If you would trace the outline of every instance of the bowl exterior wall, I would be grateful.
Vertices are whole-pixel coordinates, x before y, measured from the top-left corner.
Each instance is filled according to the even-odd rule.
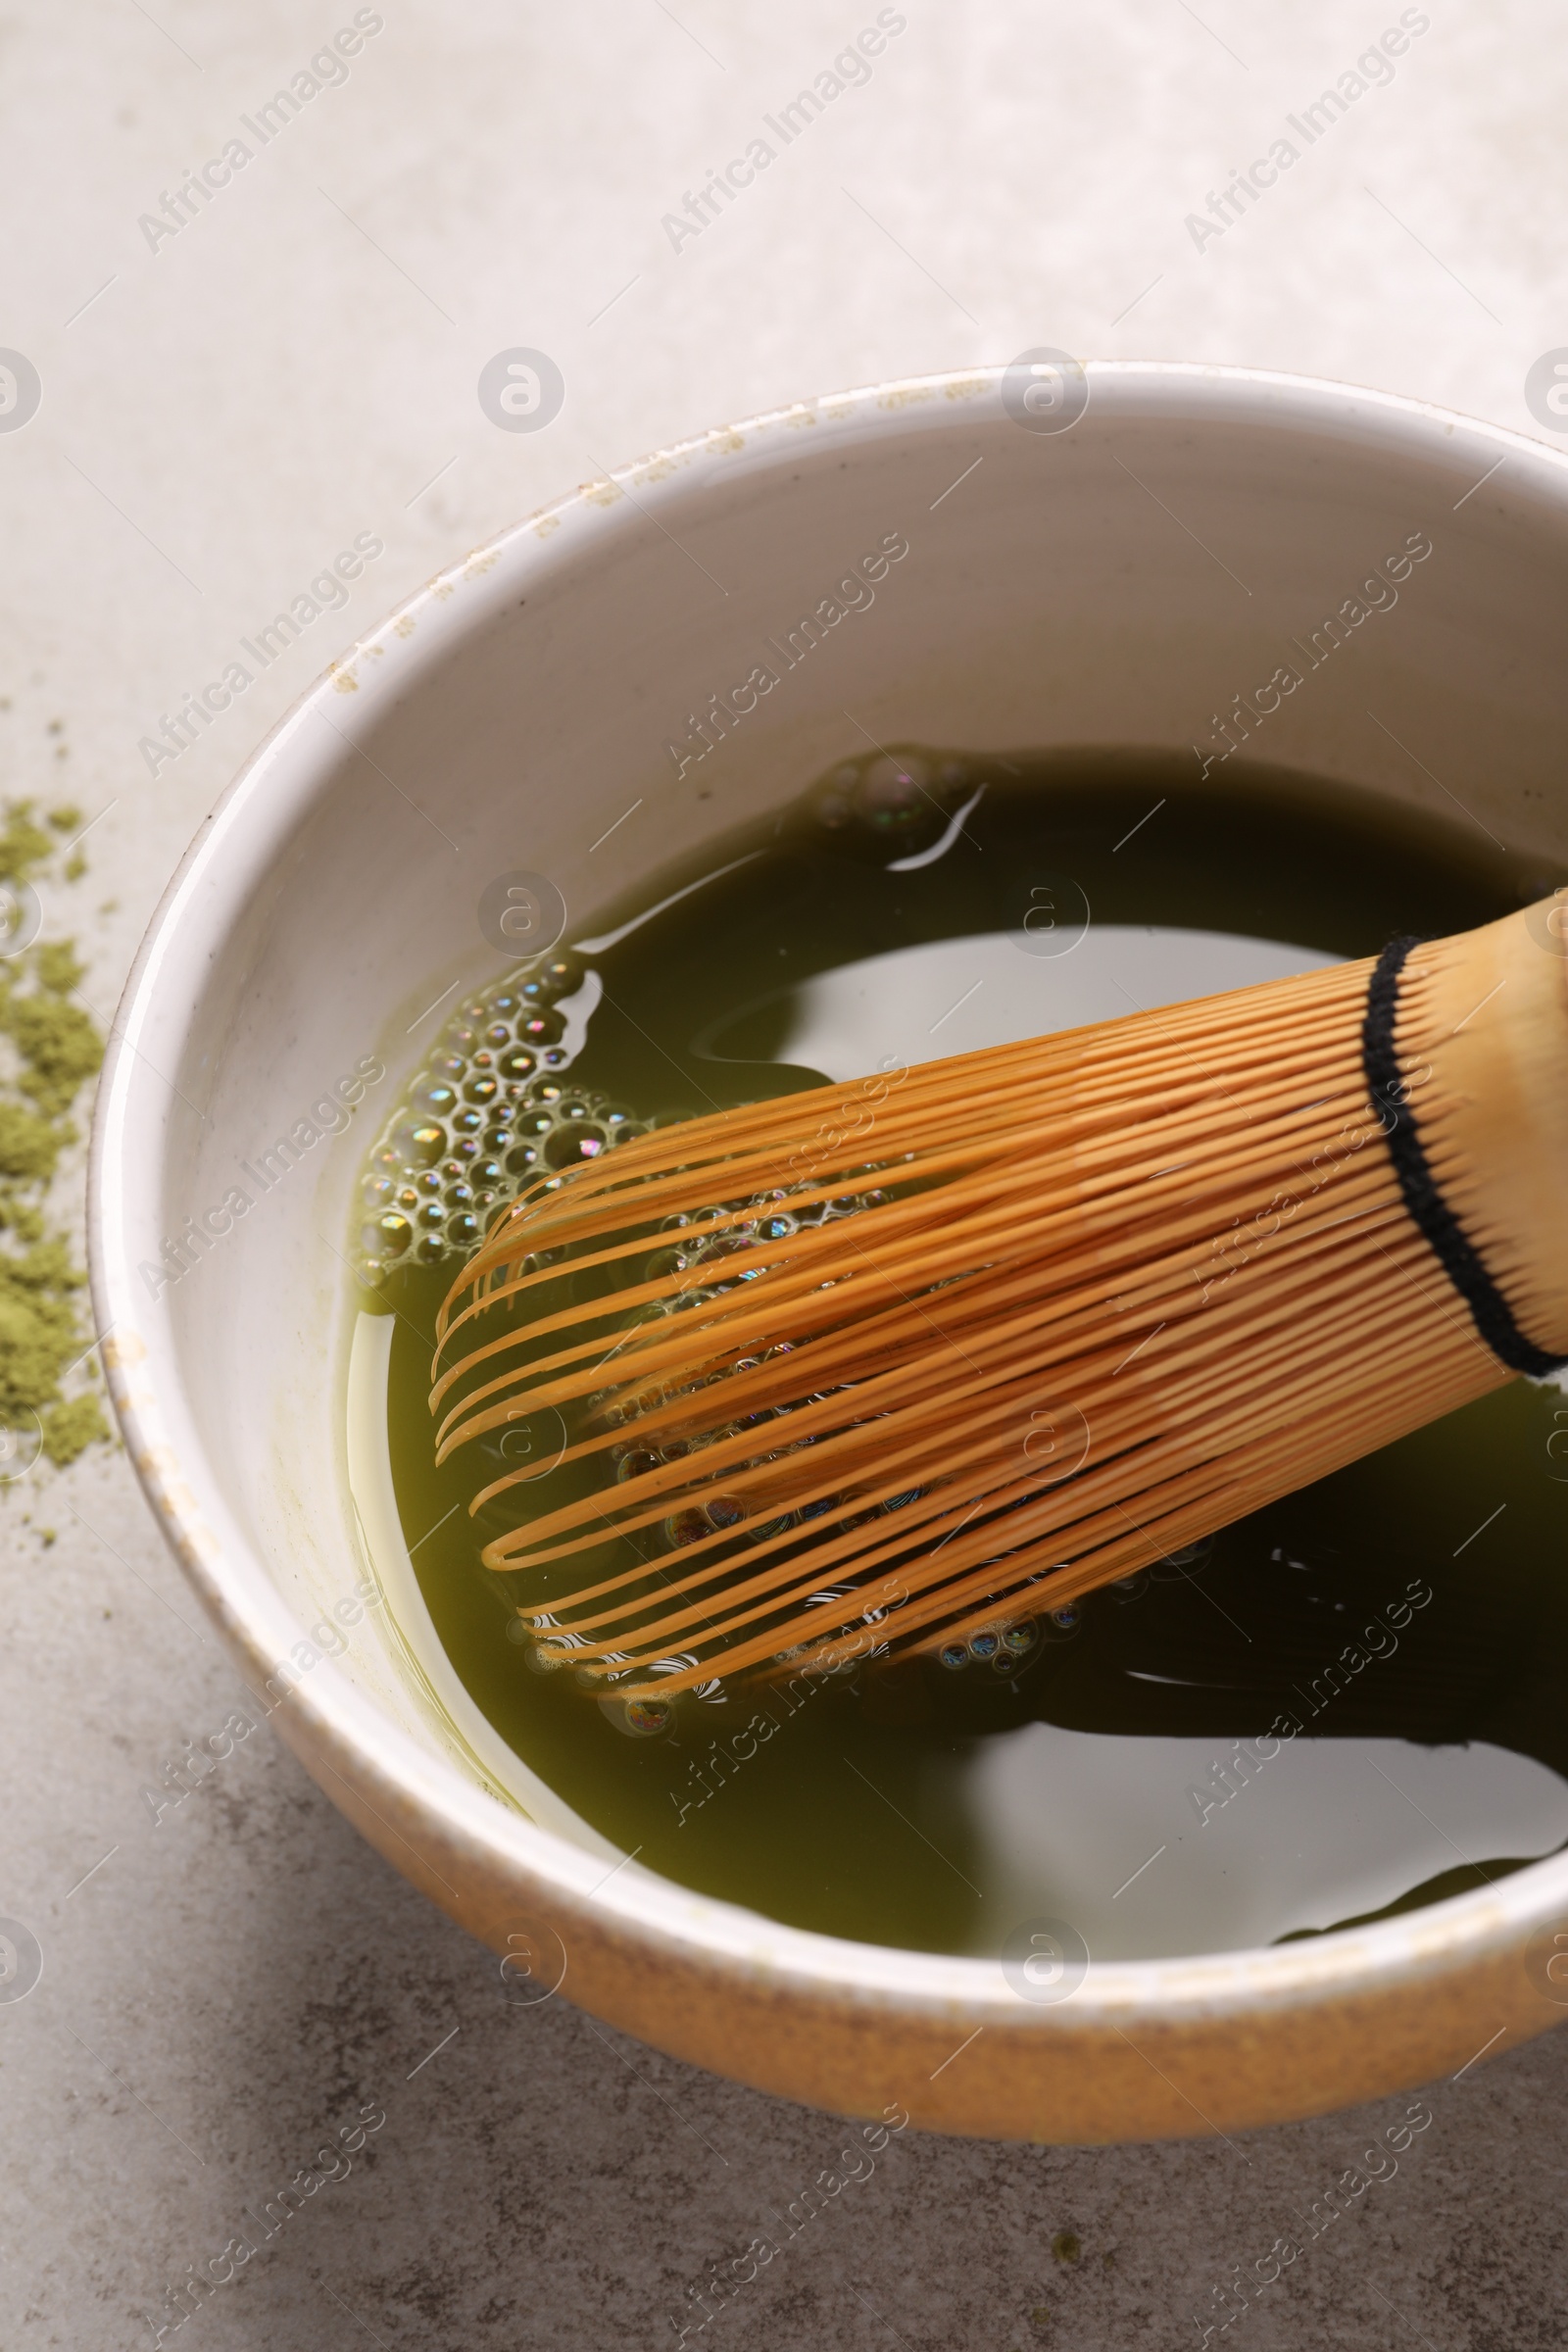
[[[1568,1859],[1539,1863],[1494,1888],[1314,1945],[1096,1969],[1069,2001],[1038,2009],[1010,1994],[996,1963],[865,1947],[803,1934],[587,1854],[498,1803],[464,1773],[356,1595],[366,1571],[345,1479],[342,1386],[353,1300],[345,1266],[358,1163],[455,994],[505,969],[476,917],[486,885],[518,868],[548,875],[581,935],[667,864],[723,852],[734,831],[870,740],[994,751],[1191,746],[1197,773],[1235,741],[1251,756],[1471,821],[1551,866],[1568,858],[1568,804],[1556,784],[1568,706],[1555,621],[1568,580],[1568,462],[1533,442],[1381,395],[1241,371],[1121,364],[1092,368],[1089,413],[1059,435],[1017,424],[1000,371],[871,388],[724,429],[590,485],[464,561],[349,651],[259,750],[192,847],[143,945],[117,1026],[95,1123],[90,1232],[95,1298],[117,1410],[151,1501],[201,1598],[294,1750],[374,1845],[508,1961],[498,1998],[539,1987],[517,1952],[563,1953],[561,1994],[682,2056],[785,2094],[863,2117],[895,2102],[931,2129],[1079,2142],[1230,2130],[1322,2110],[1451,2071],[1502,2023],[1508,2043],[1558,2020],[1538,1938],[1568,1925]],[[310,1115],[355,1070],[363,1090],[353,1118]]]

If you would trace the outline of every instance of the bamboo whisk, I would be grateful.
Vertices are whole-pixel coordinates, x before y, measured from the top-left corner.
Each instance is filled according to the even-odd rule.
[[[528,1471],[509,1472],[473,1499],[490,1521],[511,1502],[518,1522],[483,1550],[489,1568],[514,1572],[546,1662],[571,1662],[590,1685],[637,1700],[731,1674],[824,1669],[874,1647],[934,1649],[985,1627],[1024,1649],[1029,1620],[1176,1549],[1524,1373],[1544,1374],[1568,1349],[1568,904],[1560,897],[1478,931],[1180,1006],[739,1108],[657,1132],[530,1188],[495,1222],[441,1309],[431,1398],[440,1455],[553,1407],[564,1421],[572,1498],[525,1518]]]

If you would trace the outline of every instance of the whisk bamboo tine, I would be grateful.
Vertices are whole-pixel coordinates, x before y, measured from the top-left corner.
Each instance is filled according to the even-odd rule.
[[[438,1459],[466,1439],[513,1416],[509,1404],[476,1411],[491,1396],[525,1399],[534,1407],[571,1402],[602,1383],[569,1374],[548,1383],[538,1377],[563,1362],[560,1354],[529,1365],[527,1387],[520,1373],[506,1374],[468,1393],[438,1429]],[[681,1334],[622,1358],[614,1378],[630,1386],[682,1363],[695,1365],[694,1339]],[[883,1314],[875,1333],[881,1363],[890,1365],[906,1337],[928,1342],[933,1316],[917,1301],[906,1301],[902,1312]],[[1102,1286],[1040,1300],[1025,1322],[1040,1341],[1053,1325],[1067,1327],[1086,1303],[1102,1312]],[[1354,1213],[1395,1217],[1397,1204],[1387,1199],[1372,1199],[1359,1208],[1354,1184],[1343,1195],[1325,1235],[1322,1224],[1307,1220],[1298,1234],[1298,1255]],[[994,1285],[976,1300],[988,1338],[977,1345],[1004,1343],[1011,1327],[998,1322],[998,1311],[1012,1298],[1031,1297],[1033,1286],[1027,1273],[1001,1289]],[[739,1376],[730,1396],[737,1410],[768,1402],[771,1390],[791,1387],[787,1372],[759,1366]],[[1178,1251],[1143,1268],[1146,1300],[1187,1286],[1192,1269]],[[1121,1255],[1136,1256],[1136,1240],[1109,1247],[1101,1242],[1054,1262],[1066,1276],[1086,1260],[1107,1270]],[[773,1336],[798,1329],[789,1312],[803,1297],[802,1287],[784,1283],[771,1292]],[[943,1292],[941,1331],[954,1339],[961,1323],[956,1313],[956,1291]],[[648,1430],[677,1423],[683,1412],[678,1400],[651,1412]],[[833,1346],[818,1339],[811,1361],[826,1379],[833,1367]],[[1200,1211],[1166,1227],[1174,1238],[1204,1225]],[[713,1320],[704,1317],[700,1328],[710,1354],[718,1339]],[[466,1364],[477,1367],[484,1352],[476,1349]],[[1043,1368],[1054,1359],[1050,1348],[1039,1359]],[[933,1270],[943,1267],[945,1254],[936,1252]],[[615,1441],[608,1435],[592,1443],[606,1446]],[[803,1295],[811,1299],[817,1286],[808,1284]]]
[[[579,1493],[492,1540],[485,1561],[517,1577],[547,1661],[574,1659],[595,1688],[671,1693],[714,1675],[825,1669],[871,1644],[926,1649],[983,1624],[1074,1598],[1503,1382],[1568,1353],[1568,994],[1555,911],[1549,905],[1462,936],[1205,1001],[704,1117],[530,1187],[485,1236],[441,1308],[431,1378],[440,1458],[546,1408],[568,1417],[563,1460]],[[1088,1433],[1077,1460],[1042,1464],[1027,1448],[1042,1412]],[[522,1472],[489,1480],[471,1507],[503,1510]],[[610,1572],[582,1574],[608,1543],[623,1547]],[[626,1554],[669,1528],[673,1548]],[[683,1262],[651,1274],[660,1248]]]
[[[1245,1312],[1254,1339],[1251,1371],[1266,1360],[1258,1352],[1272,1324],[1293,1313],[1298,1290],[1310,1284],[1318,1302],[1317,1332],[1335,1335],[1332,1310],[1351,1289],[1364,1300],[1368,1275],[1357,1262],[1338,1271],[1331,1252],[1317,1252],[1311,1262],[1279,1287],[1261,1311],[1222,1302],[1205,1324],[1200,1349],[1211,1355],[1231,1349],[1230,1324]],[[862,1383],[858,1401],[875,1403],[879,1416],[896,1401],[896,1390],[927,1375],[927,1363],[918,1360],[899,1375],[872,1374]],[[710,1473],[732,1472],[756,1449],[756,1434],[743,1431],[717,1439],[704,1455]],[[594,1496],[531,1521],[528,1542],[542,1541],[559,1528],[602,1515],[603,1506]],[[969,1379],[942,1383],[942,1395],[950,1416],[975,1392],[1005,1396],[982,1372]],[[645,1472],[637,1491],[650,1496],[676,1491],[688,1474],[680,1460]],[[799,1438],[828,1426],[837,1407],[830,1396],[805,1405],[790,1426]],[[615,1442],[613,1431],[569,1448],[564,1460],[579,1459]],[[1038,1397],[1037,1372],[1051,1369],[1050,1352],[1038,1354],[1024,1378],[1029,1392]],[[851,1430],[812,1452],[811,1461],[817,1469],[835,1445],[842,1446],[855,1434]],[[896,1420],[881,1420],[877,1436],[878,1456],[885,1456]],[[999,1349],[1008,1337],[1005,1327],[994,1329],[977,1345]],[[1087,1384],[1092,1368],[1079,1356],[1078,1377]],[[499,1483],[476,1499],[482,1503],[502,1488]]]
[[[1021,1533],[1044,1536],[1054,1533],[1049,1521],[1077,1522],[1081,1534],[1087,1510],[1108,1493],[1119,1509],[1147,1485],[1152,1468],[1182,1453],[1181,1434],[1169,1433],[1139,1449],[1135,1480],[1128,1477],[1129,1463],[1114,1459],[1080,1477],[1064,1509],[1045,1499],[1016,1522]],[[710,1613],[712,1604],[706,1601],[662,1617],[653,1625],[632,1629],[615,1611],[604,1612],[592,1620],[574,1614],[569,1629],[580,1635],[596,1629],[600,1623],[623,1623],[622,1646],[650,1656],[676,1642],[692,1623]],[[967,1481],[960,1476],[965,1456],[956,1448],[948,1461],[955,1478],[916,1519],[948,1519],[977,1493],[995,1509],[1014,1495],[1027,1494],[1031,1484],[1027,1476],[1013,1480],[1005,1494],[989,1485],[983,1473]],[[737,1615],[737,1604],[767,1591],[776,1593],[774,1605],[784,1605],[791,1596],[779,1589],[788,1569],[764,1574],[729,1588],[724,1596],[729,1612],[724,1621],[726,1633],[765,1611],[753,1609]],[[855,1565],[862,1574],[906,1548],[908,1537],[902,1532],[862,1551]],[[824,1542],[816,1555],[817,1569],[830,1572],[853,1542],[853,1531]],[[656,1607],[705,1580],[689,1571],[680,1584],[662,1593],[645,1595],[636,1606]],[[1248,1440],[1249,1426],[1261,1418],[1253,1396],[1252,1405],[1230,1424],[1231,1445]],[[1229,1386],[1246,1398],[1252,1395],[1247,1375],[1239,1373]],[[946,1570],[929,1572],[951,1582],[964,1555],[956,1554]],[[1310,1388],[1298,1392],[1300,1408],[1310,1410],[1316,1401]],[[775,1638],[788,1642],[800,1628],[793,1626],[774,1627]],[[810,1589],[809,1580],[793,1588],[793,1596],[804,1596]],[[867,1505],[879,1499],[880,1490],[873,1490],[860,1498]],[[910,1571],[910,1582],[923,1582],[920,1571]],[[1119,1479],[1122,1483],[1121,1500],[1114,1496]],[[887,1492],[895,1492],[897,1481],[888,1481]],[[1208,1409],[1214,1410],[1223,1398],[1214,1398]],[[715,1564],[710,1573],[721,1573],[721,1564]],[[842,1526],[845,1513],[832,1523]],[[1127,1417],[1137,1424],[1136,1411]]]
[[[1316,1270],[1308,1270],[1303,1280],[1314,1280],[1319,1306],[1319,1317],[1324,1317],[1328,1303],[1342,1294],[1349,1281],[1364,1285],[1362,1271],[1352,1265],[1350,1275],[1335,1275],[1332,1262],[1325,1266],[1320,1257]],[[744,1435],[717,1442],[708,1454],[708,1468],[716,1475],[721,1469],[728,1473],[755,1446],[755,1441]],[[600,1518],[600,1505],[589,1503],[564,1515],[554,1515],[544,1522],[534,1522],[530,1543],[538,1544],[562,1524],[569,1524],[572,1516],[580,1519],[587,1511]],[[674,1489],[685,1475],[678,1463],[659,1470],[644,1478],[643,1493],[658,1494],[662,1489]],[[1209,1323],[1199,1346],[1199,1357],[1190,1357],[1194,1363],[1204,1353],[1220,1352],[1225,1346],[1225,1332]],[[603,1435],[570,1448],[564,1459],[583,1458],[587,1452],[612,1445],[612,1435]],[[879,1410],[889,1403],[889,1394],[885,1390],[890,1377],[880,1373],[862,1386],[862,1396],[869,1390],[879,1390]],[[953,1411],[968,1392],[968,1386],[985,1386],[985,1383],[961,1383],[948,1391],[948,1410]],[[809,1406],[797,1427],[803,1430],[814,1419],[820,1423],[833,1406]],[[1291,1307],[1294,1292],[1292,1287],[1281,1293],[1271,1315],[1280,1315]],[[1256,1319],[1257,1346],[1261,1346],[1267,1319]],[[907,1370],[907,1378],[918,1378],[924,1368],[919,1362]],[[494,1487],[478,1496],[479,1503],[484,1503],[500,1487]],[[1221,1306],[1217,1321],[1224,1325],[1228,1310]],[[819,1454],[812,1459],[819,1465],[823,1457]],[[1255,1357],[1254,1370],[1262,1359]],[[1079,1371],[1084,1375],[1084,1366],[1079,1366]],[[650,1516],[659,1518],[659,1511]]]
[[[475,1275],[508,1251],[510,1227],[519,1219],[530,1219],[541,1238],[551,1231],[555,1210],[547,1196],[564,1191],[561,1177],[542,1179],[524,1195],[466,1268],[453,1295],[460,1296],[474,1285]],[[576,1187],[564,1212],[583,1237],[592,1231],[590,1203],[597,1198],[625,1189],[625,1170],[636,1154],[624,1153],[608,1165],[616,1172],[573,1171]],[[649,1176],[644,1191],[651,1205],[672,1191],[686,1191],[700,1200],[711,1187],[708,1167]],[[1041,1077],[1048,1070],[1039,1042],[1028,1051],[1032,1060],[1018,1085],[1031,1102]],[[1311,1035],[1299,1027],[1286,1042],[1298,1055],[1311,1046]],[[1083,1117],[1094,1092],[1080,1071],[1078,1114]],[[1184,1082],[1188,1096],[1198,1095],[1208,1084],[1206,1073]],[[745,1154],[730,1153],[728,1164],[737,1175],[748,1172]],[[1140,1075],[1139,1062],[1131,1060],[1111,1094],[1120,1090],[1123,1076],[1136,1082]],[[684,1143],[711,1122],[690,1122],[680,1130]],[[993,1089],[998,1106],[1004,1109],[1008,1092],[999,1084]],[[752,1153],[759,1173],[764,1172],[765,1153]],[[997,1055],[1016,1057],[1023,1049],[996,1049]],[[940,1124],[942,1113],[940,1100],[931,1117]],[[441,1330],[445,1331],[450,1302],[442,1311]],[[732,1122],[738,1114],[722,1113],[719,1119]],[[847,1163],[857,1156],[851,1152],[840,1155]],[[599,1211],[612,1221],[614,1211]]]

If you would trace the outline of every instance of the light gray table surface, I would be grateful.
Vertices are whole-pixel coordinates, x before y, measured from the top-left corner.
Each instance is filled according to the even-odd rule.
[[[187,839],[249,750],[348,636],[462,551],[572,483],[686,432],[838,385],[1010,358],[1026,348],[1251,364],[1391,387],[1541,434],[1523,394],[1531,363],[1568,337],[1564,29],[1544,0],[1433,0],[1392,81],[1368,91],[1244,219],[1200,243],[1186,220],[1401,16],[1396,0],[909,0],[884,54],[725,216],[675,247],[663,218],[878,15],[871,1],[580,0],[576,7],[384,0],[360,54],[172,235],[142,222],[356,13],[346,0],[16,0],[0,20],[0,340],[38,368],[43,405],[0,445],[0,791],[77,800],[92,817],[89,875],[45,911],[87,955],[86,996],[108,1018],[145,923]],[[733,2254],[837,2155],[842,2126],[653,2054],[561,2001],[515,2010],[500,2000],[494,1963],[364,1846],[268,1732],[248,1739],[188,1801],[155,1819],[144,1791],[237,1701],[238,1686],[151,1523],[122,1453],[103,1449],[0,1495],[5,1787],[0,1911],[31,1926],[46,1959],[36,1991],[0,2009],[0,2346],[295,2348],[673,2345],[709,2260]],[[1081,2152],[905,2135],[706,2332],[761,2347],[1196,2347],[1231,2268],[1259,2258],[1404,2102],[1226,2140]],[[1235,2326],[1253,2344],[1509,2352],[1563,2343],[1565,2035],[1554,2034],[1426,2089],[1433,2127]],[[385,542],[344,612],[322,617],[182,757],[149,775],[139,740],[359,532]],[[362,2103],[386,2119],[359,2155],[177,2327],[170,2286],[212,2264]],[[545,432],[497,432],[474,397],[483,362],[516,344],[557,358],[567,400]],[[80,1219],[79,1164],[60,1200]]]

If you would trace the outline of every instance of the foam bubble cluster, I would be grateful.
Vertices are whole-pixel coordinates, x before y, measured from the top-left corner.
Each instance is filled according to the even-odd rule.
[[[808,798],[815,821],[823,830],[840,835],[850,845],[880,858],[891,849],[908,850],[935,840],[975,786],[975,771],[971,762],[888,751],[847,760],[830,771]]]
[[[950,1671],[960,1671],[971,1665],[984,1665],[1001,1674],[1013,1674],[1029,1657],[1041,1638],[1037,1620],[1028,1618],[978,1629],[965,1640],[945,1643],[939,1652],[940,1664]],[[1056,1614],[1058,1622],[1069,1615],[1065,1610]]]
[[[399,1267],[462,1261],[469,1254],[499,1210],[532,1178],[593,1157],[648,1128],[630,1109],[587,1089],[574,1088],[565,1074],[576,1054],[564,1005],[580,988],[584,974],[576,957],[561,955],[500,981],[492,990],[464,1003],[450,1020],[427,1063],[407,1088],[370,1156],[361,1183],[361,1222],[355,1258],[362,1281],[375,1288]]]

